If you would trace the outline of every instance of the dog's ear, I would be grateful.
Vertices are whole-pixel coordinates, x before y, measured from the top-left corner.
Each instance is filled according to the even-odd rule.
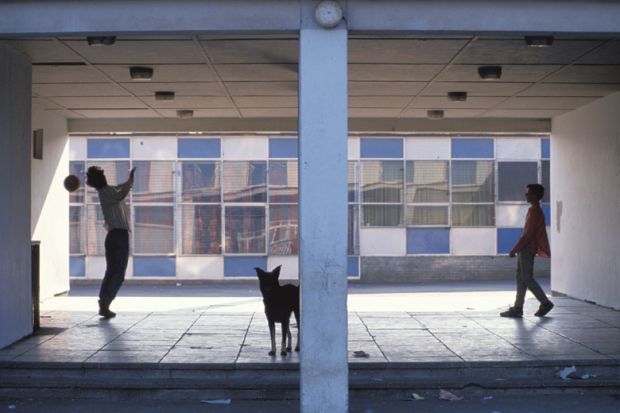
[[[281,268],[281,265],[278,266],[274,269],[272,270],[272,274],[276,276],[276,278],[279,277]]]
[[[257,276],[259,276],[259,277],[265,274],[265,271],[258,267],[254,267],[254,268],[256,272]]]

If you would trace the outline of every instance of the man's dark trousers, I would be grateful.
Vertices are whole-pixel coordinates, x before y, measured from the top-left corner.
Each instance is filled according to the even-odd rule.
[[[112,229],[107,234],[105,241],[106,271],[101,286],[99,296],[101,308],[108,308],[110,304],[116,296],[124,280],[129,256],[129,235],[128,230],[120,229]]]

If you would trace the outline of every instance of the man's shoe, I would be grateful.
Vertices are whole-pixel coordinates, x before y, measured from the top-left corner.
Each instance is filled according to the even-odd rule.
[[[116,315],[117,314],[108,309],[103,309],[101,307],[98,313],[102,318],[107,319],[114,318]]]
[[[508,307],[510,308],[506,311],[500,313],[501,318],[502,317],[515,318],[520,318],[523,316],[523,312],[522,308],[514,307]]]
[[[549,313],[554,306],[554,304],[550,301],[547,302],[540,305],[538,310],[534,315],[538,317],[543,317],[548,313]]]

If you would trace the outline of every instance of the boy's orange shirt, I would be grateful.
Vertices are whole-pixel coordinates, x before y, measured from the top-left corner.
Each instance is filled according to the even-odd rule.
[[[522,235],[517,243],[511,251],[518,252],[522,251],[527,247],[532,254],[547,258],[551,257],[550,247],[546,231],[545,220],[544,214],[539,204],[531,206],[528,210],[524,230]]]

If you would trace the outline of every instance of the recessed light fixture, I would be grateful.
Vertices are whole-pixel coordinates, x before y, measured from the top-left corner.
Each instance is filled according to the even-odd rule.
[[[171,91],[156,91],[155,94],[155,99],[158,100],[174,100],[175,98],[175,92]]]
[[[177,110],[177,116],[180,118],[192,118],[194,114],[194,111],[192,110]]]
[[[496,80],[501,78],[502,71],[502,67],[500,66],[480,66],[478,69],[478,73],[481,79],[488,80]]]
[[[428,109],[427,114],[428,119],[432,119],[435,120],[439,119],[443,119],[444,115],[444,111],[442,110],[429,110]]]
[[[528,47],[548,47],[552,46],[554,40],[554,36],[525,36],[525,42]]]
[[[153,76],[153,69],[149,67],[133,66],[134,67],[130,67],[130,76],[132,80],[145,81],[151,80]]]
[[[91,36],[87,37],[87,42],[89,46],[108,46],[113,45],[115,44],[116,36]]]
[[[459,91],[454,91],[452,92],[448,92],[447,96],[450,101],[457,101],[461,102],[467,100],[467,92]]]

